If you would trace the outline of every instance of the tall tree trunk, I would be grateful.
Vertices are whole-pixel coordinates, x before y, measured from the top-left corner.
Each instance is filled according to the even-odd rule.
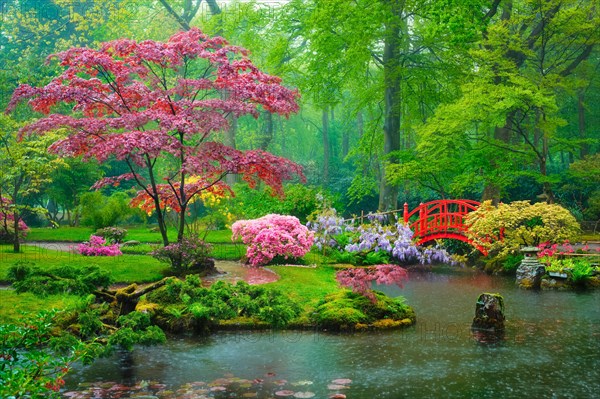
[[[13,252],[15,253],[19,253],[20,251],[20,247],[19,226],[19,221],[20,217],[19,213],[15,210],[13,213],[13,219],[14,217],[13,224],[14,231],[13,244]]]
[[[323,184],[326,185],[329,183],[329,171],[330,159],[329,136],[329,106],[324,106],[322,113],[322,133],[323,155]]]
[[[259,140],[258,147],[262,150],[266,150],[270,144],[273,138],[273,132],[274,128],[273,121],[273,116],[271,112],[266,111],[262,113],[264,122]]]
[[[364,119],[362,110],[358,111],[356,119],[356,124],[358,135],[359,138],[363,136],[364,132]]]
[[[585,104],[584,99],[585,93],[583,89],[578,91],[578,131],[580,139],[585,139],[586,137],[585,110]],[[584,158],[589,152],[589,145],[585,143],[582,143],[580,149],[580,158]]]
[[[397,163],[397,157],[388,154],[400,150],[400,110],[401,98],[400,43],[402,6],[404,2],[397,0],[391,0],[390,4],[393,17],[387,22],[384,42],[383,65],[385,87],[384,91],[385,101],[384,132],[384,155],[385,159],[383,163],[379,204],[379,211],[393,210],[397,208],[398,187],[387,181],[386,165]]]
[[[225,133],[225,137],[224,144],[236,150],[236,136],[238,125],[238,121],[235,115],[232,114],[228,116],[229,126]],[[230,187],[239,181],[238,176],[234,174],[226,174],[225,181]]]

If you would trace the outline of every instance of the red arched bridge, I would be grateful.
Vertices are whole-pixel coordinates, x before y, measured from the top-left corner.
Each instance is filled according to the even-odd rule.
[[[464,221],[465,216],[470,212],[476,210],[480,204],[478,201],[460,199],[458,200],[438,200],[422,203],[416,208],[409,212],[407,203],[404,204],[404,209],[403,213],[404,223],[408,225],[414,233],[414,237],[417,241],[417,245],[434,240],[446,238],[459,240],[468,243],[476,248],[485,255],[488,254],[486,250],[469,239],[466,234],[468,227]]]

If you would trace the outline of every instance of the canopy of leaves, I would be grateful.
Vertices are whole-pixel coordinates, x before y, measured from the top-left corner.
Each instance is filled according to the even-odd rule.
[[[558,243],[574,239],[579,232],[579,225],[573,216],[567,209],[555,204],[539,203],[531,204],[527,201],[516,201],[509,204],[502,203],[494,207],[490,201],[484,201],[476,211],[469,213],[466,219],[465,223],[470,226],[467,234],[473,242],[487,249],[491,256],[503,257],[517,253],[521,246],[536,246],[543,242]]]

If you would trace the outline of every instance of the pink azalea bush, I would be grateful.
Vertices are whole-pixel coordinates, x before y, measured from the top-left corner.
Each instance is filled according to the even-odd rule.
[[[394,284],[402,288],[405,281],[409,280],[407,270],[397,265],[389,264],[382,264],[369,267],[360,267],[343,270],[336,273],[336,279],[341,286],[349,288],[354,292],[364,296],[375,302],[376,298],[371,288],[372,282],[376,282],[377,284],[390,285]]]
[[[94,235],[91,235],[89,242],[85,243],[78,244],[78,252],[85,256],[116,256],[123,255],[121,251],[118,244],[106,245],[106,239],[102,237]]]
[[[274,214],[270,214],[257,219],[236,221],[232,226],[232,240],[241,238],[243,243],[248,245],[246,255],[248,263],[254,266],[260,266],[268,264],[278,255],[286,259],[303,257],[312,247],[314,239],[314,233],[308,230],[296,217]]]

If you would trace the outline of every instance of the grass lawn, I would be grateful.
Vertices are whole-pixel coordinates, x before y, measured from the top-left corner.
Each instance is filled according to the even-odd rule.
[[[116,282],[123,283],[139,283],[155,281],[163,277],[161,272],[167,266],[149,256],[139,255],[124,255],[116,257],[85,257],[81,255],[41,248],[29,245],[23,245],[21,254],[13,254],[11,245],[1,245],[0,250],[0,281],[6,281],[7,272],[10,266],[19,261],[31,262],[46,269],[66,265],[78,265],[95,264],[111,273]],[[280,280],[271,284],[304,304],[305,308],[311,308],[327,294],[338,290],[338,285],[334,277],[335,271],[334,267],[326,265],[315,267],[271,266],[273,270],[281,276]],[[37,312],[43,309],[62,309],[73,303],[78,298],[70,295],[39,298],[29,293],[17,294],[11,290],[0,288],[0,323],[17,319],[22,311],[31,312]],[[242,245],[217,245],[214,251],[219,251],[222,258],[239,258],[241,250],[246,250]],[[317,253],[310,253],[307,260],[311,263],[322,259]]]
[[[129,255],[124,255],[116,257],[87,257],[77,254],[66,252],[53,250],[27,245],[23,245],[22,252],[16,254],[12,252],[12,246],[8,245],[0,245],[0,281],[6,281],[7,272],[10,266],[19,261],[30,262],[45,268],[51,268],[66,265],[85,265],[94,264],[110,272],[116,282],[129,283],[138,282],[138,283],[155,281],[162,278],[161,271],[165,269],[166,265],[149,256]]]
[[[0,289],[0,324],[7,323],[14,323],[19,321],[22,317],[23,313],[36,313],[43,309],[49,310],[52,309],[64,309],[75,303],[81,297],[70,295],[54,295],[43,298],[34,295],[30,293],[25,293],[17,294],[14,290]]]
[[[90,236],[95,230],[88,227],[63,227],[57,229],[47,228],[31,228],[26,237],[26,241],[37,241],[54,242],[58,241],[65,242],[83,242],[88,240]],[[125,240],[133,240],[145,243],[159,243],[163,241],[159,232],[153,230],[153,226],[130,226],[125,228],[129,231]],[[212,230],[207,232],[205,240],[212,243],[231,243],[231,230]],[[168,229],[168,235],[170,240],[175,241],[177,235],[175,229]]]

